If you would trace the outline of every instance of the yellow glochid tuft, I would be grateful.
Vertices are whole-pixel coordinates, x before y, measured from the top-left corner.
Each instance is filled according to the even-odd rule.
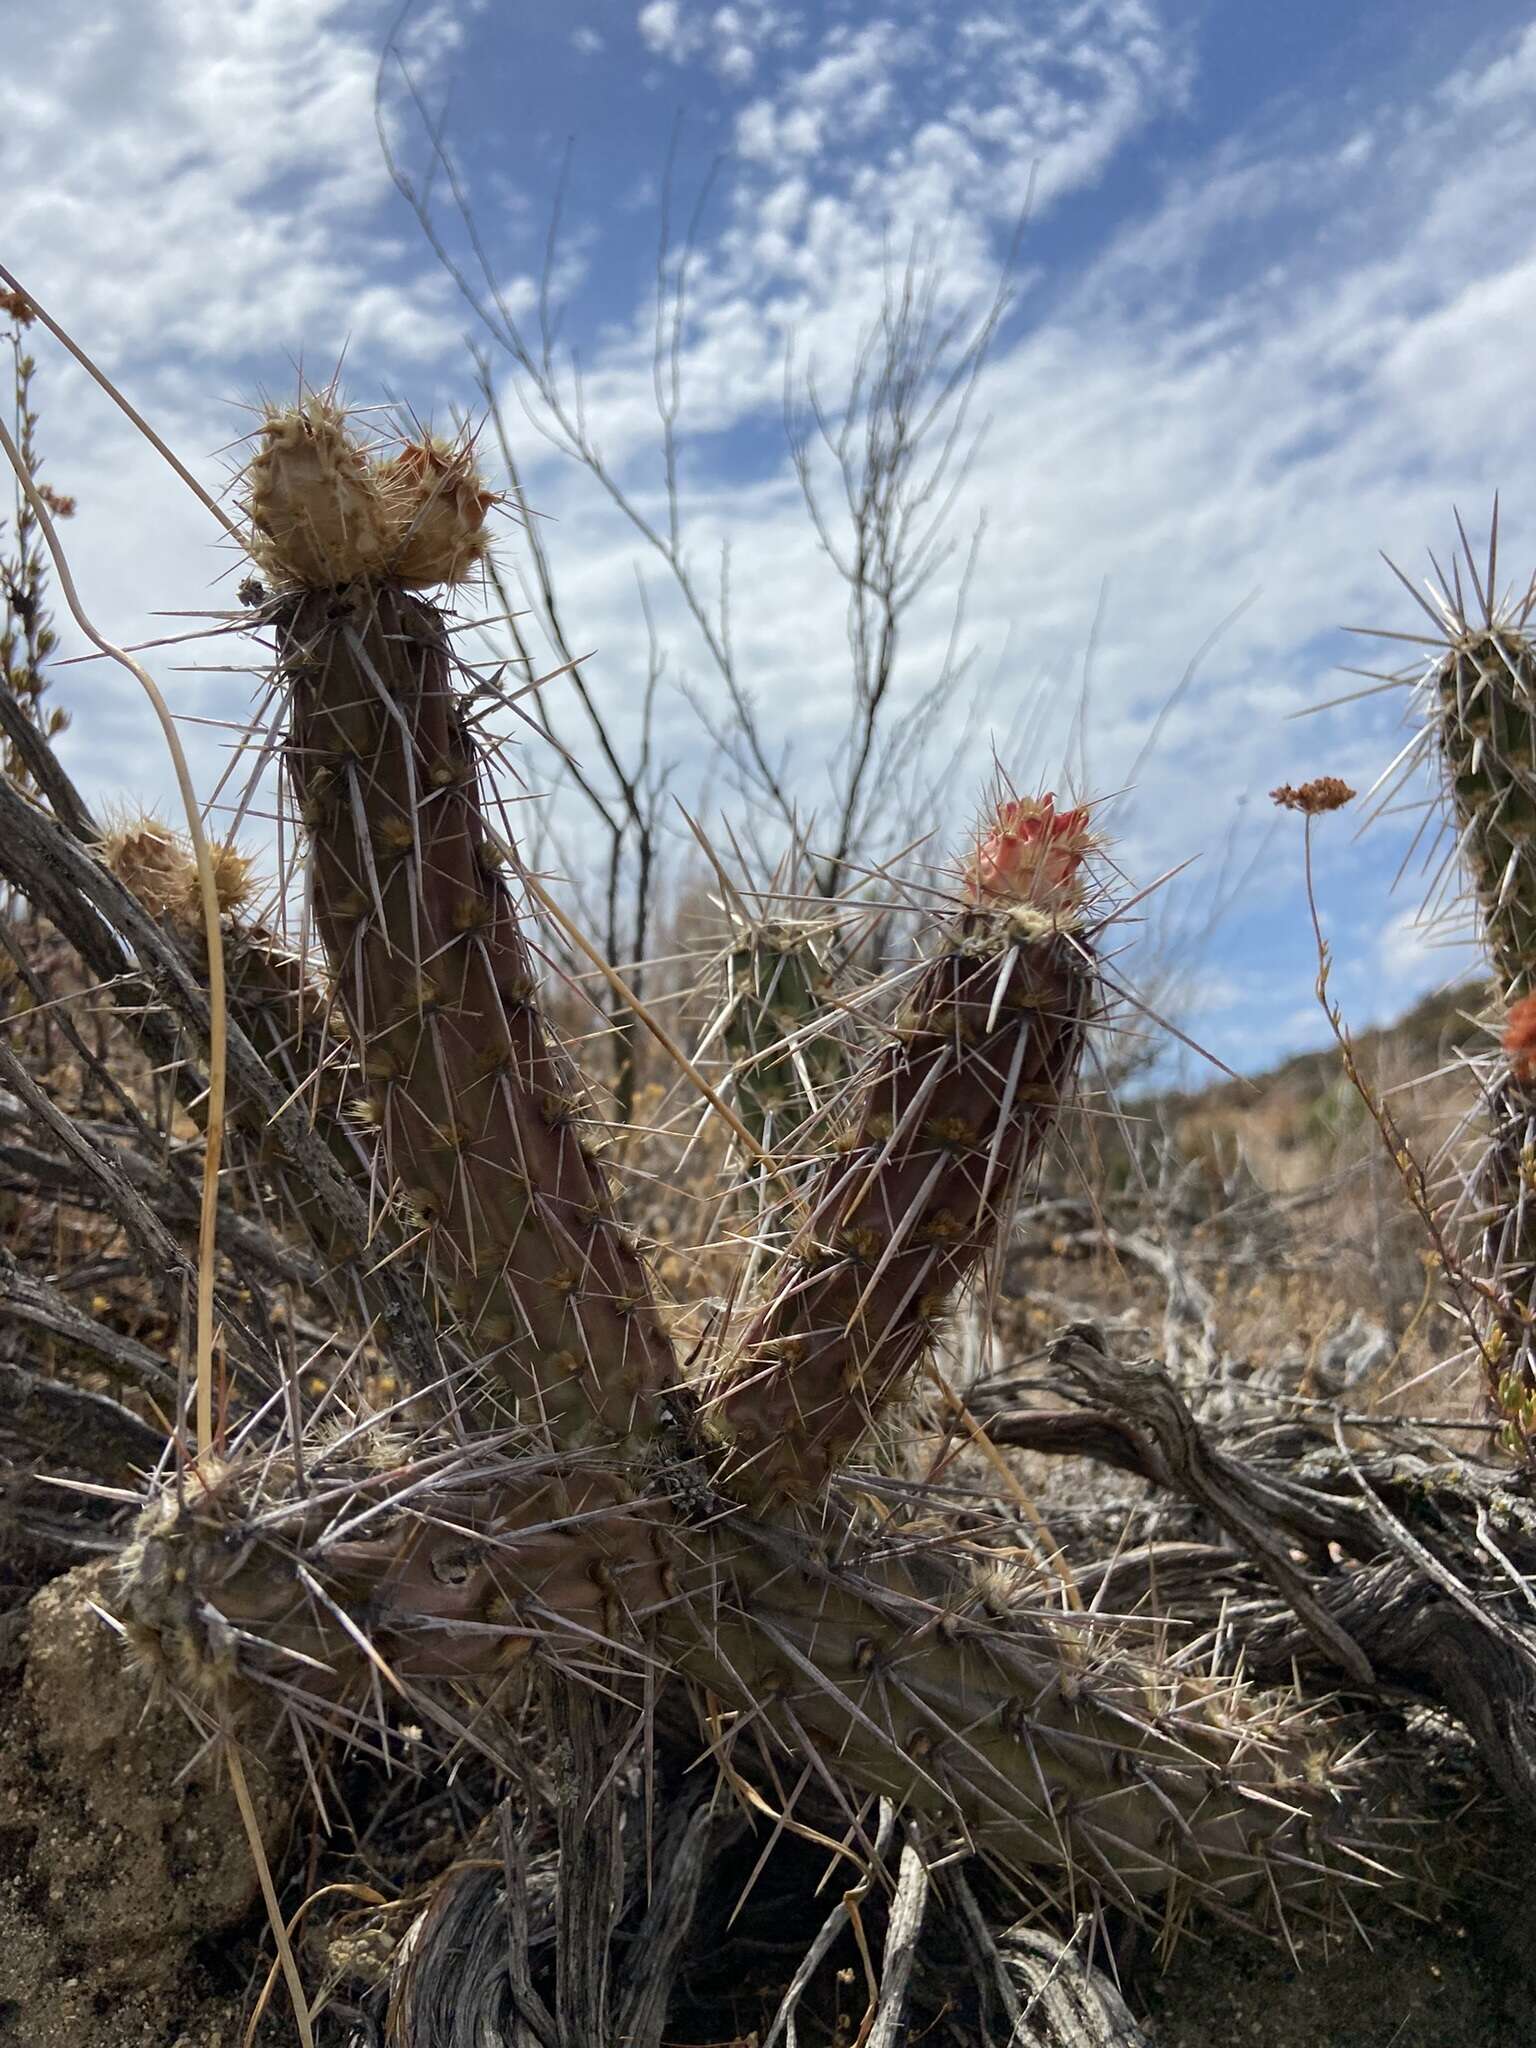
[[[496,498],[475,470],[471,449],[464,443],[451,444],[430,436],[406,444],[398,456],[380,466],[374,474],[390,500],[396,526],[388,570],[393,579],[411,588],[464,581],[484,558],[489,544],[484,521]]]
[[[247,472],[246,512],[251,530],[248,547],[261,572],[278,588],[327,589],[359,581],[389,581],[414,589],[461,582],[471,574],[487,552],[486,515],[497,499],[475,469],[470,445],[426,435],[381,460],[351,432],[347,410],[325,395],[312,394],[301,405],[271,412],[260,429],[261,445]]]
[[[100,851],[104,864],[152,916],[185,927],[201,929],[202,904],[196,859],[186,837],[150,814],[128,814],[111,826],[103,836]],[[233,842],[210,842],[209,848],[220,911],[227,915],[247,905],[252,890],[251,861]]]

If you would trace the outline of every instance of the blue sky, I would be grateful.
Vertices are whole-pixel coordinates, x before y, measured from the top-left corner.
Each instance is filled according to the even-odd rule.
[[[507,303],[527,318],[567,154],[555,289],[593,435],[638,510],[663,511],[651,358],[659,192],[673,134],[679,219],[714,166],[681,340],[680,501],[686,554],[705,588],[730,543],[737,656],[806,806],[821,803],[848,687],[843,595],[810,530],[782,438],[785,343],[836,394],[898,254],[917,236],[942,261],[941,305],[960,315],[985,303],[1031,180],[1014,300],[980,380],[972,419],[987,428],[951,512],[962,551],[912,612],[896,696],[910,703],[942,665],[963,551],[984,518],[963,639],[992,695],[968,728],[969,686],[938,717],[933,762],[954,774],[954,826],[1009,732],[1032,738],[1003,762],[1024,784],[1051,785],[1075,761],[1093,792],[1119,789],[1192,655],[1239,604],[1116,814],[1120,861],[1137,883],[1191,860],[1171,928],[1193,931],[1223,863],[1246,879],[1226,919],[1179,963],[1179,1020],[1231,1064],[1249,1068],[1319,1038],[1297,834],[1265,802],[1273,783],[1331,771],[1366,787],[1401,744],[1397,697],[1295,720],[1348,685],[1337,664],[1379,658],[1338,628],[1413,621],[1377,550],[1418,572],[1450,539],[1454,504],[1479,534],[1500,488],[1508,572],[1529,567],[1536,531],[1517,465],[1536,429],[1536,12],[1487,0],[1475,10],[1318,0],[944,0],[856,6],[755,0],[579,0],[571,7],[418,4],[383,75],[386,130],[413,178],[427,179],[432,155],[405,79],[446,136]],[[328,373],[345,347],[347,393],[364,404],[389,394],[442,422],[476,402],[466,341],[476,324],[388,179],[374,130],[374,81],[397,7],[304,0],[140,0],[124,10],[60,0],[9,25],[0,107],[6,260],[116,377],[200,476],[223,483],[257,395]],[[505,354],[493,371],[591,685],[621,734],[632,734],[648,656],[636,576],[641,575],[665,662],[659,736],[685,801],[719,795],[684,687],[709,705],[713,670],[668,574],[590,476],[540,436]],[[39,342],[47,475],[82,504],[68,537],[83,596],[104,632],[131,641],[167,630],[152,615],[227,603],[229,557],[202,510],[80,377]],[[1463,962],[1415,924],[1419,884],[1391,888],[1413,821],[1386,819],[1358,841],[1344,818],[1320,835],[1319,875],[1341,999],[1358,1024],[1388,1017]],[[125,678],[88,665],[63,671],[73,765],[94,796],[166,801],[172,783],[149,717]],[[183,649],[155,658],[179,711],[238,718],[249,679],[188,673]],[[221,769],[220,735],[186,727],[205,789]],[[1086,764],[1073,724],[1092,640]],[[500,548],[514,582],[524,559],[510,524]],[[439,216],[455,255],[468,255],[450,208]]]

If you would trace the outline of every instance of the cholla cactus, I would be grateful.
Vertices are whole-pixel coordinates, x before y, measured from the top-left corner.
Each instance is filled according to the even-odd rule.
[[[368,455],[335,407],[316,403],[268,422],[249,497],[257,558],[274,586],[288,769],[309,843],[313,919],[370,1116],[377,1173],[411,1214],[458,1339],[478,1361],[489,1430],[465,1441],[418,1420],[409,1438],[362,1431],[289,1462],[264,1451],[203,1468],[148,1509],[123,1575],[123,1609],[143,1653],[203,1696],[264,1679],[326,1716],[362,1711],[380,1671],[428,1712],[433,1681],[494,1685],[532,1654],[629,1697],[634,1673],[671,1670],[704,1700],[717,1754],[741,1743],[957,1824],[1005,1868],[1064,1870],[1071,1885],[1128,1904],[1309,1911],[1332,1882],[1325,1838],[1342,1811],[1328,1744],[1297,1703],[1171,1661],[1150,1631],[1069,1612],[1029,1582],[999,1588],[937,1529],[909,1546],[835,1477],[930,1346],[946,1305],[995,1243],[1066,1096],[1100,998],[1094,935],[1108,913],[1085,811],[1014,796],[995,803],[964,861],[953,905],[933,922],[880,1047],[838,1087],[840,1136],[822,1159],[794,1156],[800,1211],[765,1284],[690,1382],[674,1356],[668,1321],[606,1181],[579,1075],[543,1016],[534,957],[517,912],[517,852],[462,703],[442,615],[404,586],[464,577],[481,555],[488,494],[462,457],[423,442],[390,460]],[[797,1017],[816,995],[806,944],[794,938],[780,995]]]
[[[1531,1057],[1532,1022],[1536,1015],[1536,644],[1529,631],[1536,585],[1507,601],[1497,595],[1497,513],[1486,564],[1480,572],[1462,532],[1462,557],[1449,578],[1440,575],[1425,604],[1438,634],[1428,666],[1416,682],[1422,737],[1408,752],[1415,758],[1427,742],[1438,757],[1446,806],[1495,983],[1485,1042],[1474,1060],[1484,1104],[1483,1141],[1466,1177],[1472,1270],[1485,1290],[1474,1333],[1490,1395],[1505,1419],[1504,1447],[1529,1459],[1536,1447],[1536,1066]],[[1463,568],[1476,600],[1469,607],[1462,583]]]
[[[281,654],[290,689],[289,768],[311,839],[314,913],[370,1103],[383,1161],[429,1246],[434,1273],[490,1378],[559,1443],[650,1435],[672,1354],[637,1251],[622,1228],[592,1140],[581,1081],[540,1014],[536,973],[503,870],[511,848],[490,826],[480,761],[453,688],[453,664],[437,613],[393,584],[366,580],[345,590],[297,593],[280,616]]]
[[[835,925],[827,917],[778,915],[759,919],[740,914],[724,957],[724,1009],[718,1028],[731,1063],[735,1102],[756,1145],[788,1160],[802,1148],[804,1132],[821,1118],[848,1075],[848,1048],[834,1000],[837,982]]]
[[[237,1680],[279,1682],[291,1705],[300,1672],[317,1720],[334,1726],[338,1708],[363,1726],[376,1667],[425,1714],[434,1713],[431,1681],[500,1684],[535,1657],[625,1690],[642,1662],[660,1655],[715,1702],[728,1746],[828,1764],[861,1793],[889,1795],[940,1821],[956,1822],[1005,1869],[1064,1871],[1074,1885],[1132,1908],[1197,1897],[1222,1912],[1315,1914],[1330,1904],[1330,1836],[1346,1817],[1347,1765],[1296,1702],[1173,1669],[1122,1624],[1055,1612],[1023,1582],[1012,1589],[922,1545],[906,1556],[827,1497],[820,1539],[743,1512],[726,1493],[665,1484],[678,1470],[653,1463],[649,1493],[637,1489],[645,1467],[490,1439],[466,1450],[394,1439],[368,1459],[355,1450],[314,1462],[307,1496],[280,1470],[217,1467],[150,1508],[125,1563],[122,1611],[141,1653],[199,1701],[228,1700]]]

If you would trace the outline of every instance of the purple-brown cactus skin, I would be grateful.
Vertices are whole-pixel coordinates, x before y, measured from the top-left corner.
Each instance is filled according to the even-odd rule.
[[[807,1192],[807,1214],[746,1332],[718,1407],[721,1425],[734,1446],[740,1483],[754,1493],[813,1499],[932,1345],[934,1320],[995,1239],[1071,1085],[1097,999],[1092,949],[1078,913],[1080,845],[1073,844],[1061,877],[1052,881],[1035,868],[1007,877],[972,866],[972,902],[953,913],[897,1022],[895,1035],[862,1080],[846,1150],[828,1161]],[[995,824],[978,851],[997,868]]]
[[[988,1602],[962,1565],[940,1553],[893,1554],[828,1509],[832,1546],[717,1501],[686,1510],[661,1485],[639,1494],[634,1470],[581,1455],[535,1453],[450,1468],[430,1457],[312,1471],[308,1496],[282,1496],[282,1472],[238,1470],[218,1471],[149,1509],[125,1561],[122,1613],[143,1654],[195,1696],[264,1678],[311,1695],[317,1714],[364,1713],[379,1671],[409,1700],[428,1701],[437,1682],[497,1684],[533,1655],[620,1689],[659,1657],[709,1702],[715,1742],[745,1740],[775,1767],[812,1768],[965,1829],[1000,1865],[1018,1871],[1064,1869],[1100,1893],[1137,1907],[1175,1890],[1220,1911],[1315,1910],[1334,1878],[1317,1856],[1338,1804],[1307,1716],[1283,1700],[1157,1666],[1150,1643],[1110,1621]]]
[[[310,839],[313,914],[374,1111],[382,1157],[428,1240],[436,1277],[489,1377],[512,1393],[520,1415],[562,1443],[648,1435],[655,1427],[654,1399],[674,1378],[673,1356],[640,1255],[618,1222],[604,1172],[587,1140],[581,1083],[538,1011],[536,973],[504,873],[505,845],[490,828],[478,754],[463,725],[442,619],[430,605],[388,584],[298,596],[281,619],[281,657],[291,690],[288,766]]]

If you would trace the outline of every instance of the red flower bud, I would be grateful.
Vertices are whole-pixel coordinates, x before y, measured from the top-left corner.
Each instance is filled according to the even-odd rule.
[[[973,903],[1028,903],[1047,912],[1069,908],[1081,899],[1080,866],[1091,844],[1086,806],[1056,813],[1052,792],[1040,797],[1001,801],[989,825],[982,832],[966,869],[967,888]]]

